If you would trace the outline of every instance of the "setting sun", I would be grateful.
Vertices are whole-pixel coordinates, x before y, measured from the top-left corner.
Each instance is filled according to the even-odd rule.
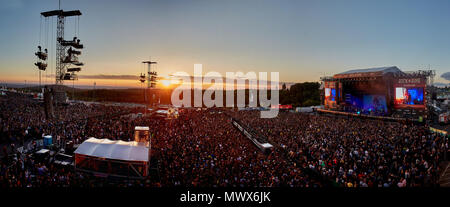
[[[169,80],[161,80],[161,84],[166,87],[169,87],[167,86],[171,85],[171,81]]]

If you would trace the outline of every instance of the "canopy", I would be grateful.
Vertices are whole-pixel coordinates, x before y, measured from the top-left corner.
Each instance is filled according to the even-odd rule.
[[[274,146],[269,143],[264,143],[260,145],[265,148],[271,148]]]
[[[333,76],[333,78],[345,78],[364,77],[368,77],[383,76],[389,73],[397,74],[401,74],[403,73],[398,67],[394,66],[389,66],[391,67],[380,67],[376,68],[360,69],[351,70],[340,73]]]
[[[50,151],[51,150],[46,149],[42,149],[36,152],[38,154],[44,154]]]
[[[392,66],[388,67],[380,67],[376,68],[358,69],[351,70],[344,72],[338,74],[343,74],[360,73],[377,72],[382,72],[383,74],[388,73],[390,72],[395,73],[401,72],[402,71],[395,66]]]
[[[107,139],[98,139],[92,137],[83,142],[77,149],[74,154],[78,154],[97,157],[109,159],[121,160],[130,161],[141,161],[148,162],[149,149],[140,143],[135,141],[127,142],[119,140],[115,141]]]
[[[156,113],[159,114],[169,114],[169,111],[167,110],[157,110]]]
[[[149,131],[149,127],[147,126],[135,126],[135,131]]]

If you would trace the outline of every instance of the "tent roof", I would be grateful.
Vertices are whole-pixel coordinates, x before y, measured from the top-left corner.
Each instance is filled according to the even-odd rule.
[[[148,131],[149,129],[149,127],[147,126],[135,126],[135,130],[141,130],[139,131],[143,130]]]
[[[264,144],[260,144],[265,148],[271,148],[274,146],[269,143],[262,143]]]
[[[375,68],[359,69],[350,70],[345,72],[339,73],[340,74],[344,74],[361,73],[380,72],[382,72],[382,74],[389,73],[389,72],[396,73],[402,72],[398,67],[394,66],[390,66],[388,67],[379,67]]]
[[[167,114],[170,112],[167,110],[157,110],[156,113],[161,114]]]
[[[398,67],[394,66],[389,66],[391,67],[382,67],[363,69],[359,69],[351,70],[337,74],[336,74],[332,77],[335,79],[348,78],[352,78],[373,77],[377,77],[384,76],[387,74],[403,74],[403,73]]]
[[[90,156],[112,159],[130,161],[143,161],[148,162],[148,155],[149,149],[140,143],[135,141],[127,142],[119,140],[99,139],[92,137],[83,142],[77,149],[74,154],[80,154]]]
[[[42,149],[36,152],[38,154],[44,154],[50,151],[51,150],[46,149]]]

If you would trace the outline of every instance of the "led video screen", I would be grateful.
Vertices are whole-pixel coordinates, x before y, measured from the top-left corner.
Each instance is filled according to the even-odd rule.
[[[325,88],[325,96],[326,100],[331,101],[335,101],[336,97],[336,89],[334,88]]]
[[[364,103],[363,107],[365,111],[386,112],[387,110],[386,100],[385,96],[379,95],[364,95],[363,101]]]
[[[400,105],[424,105],[424,92],[423,88],[410,88],[398,87],[396,88],[395,99],[395,104]]]
[[[331,89],[329,88],[325,88],[325,97],[329,98],[328,97],[331,95]]]
[[[331,90],[331,101],[335,101],[336,94],[336,90],[337,89],[333,88]]]

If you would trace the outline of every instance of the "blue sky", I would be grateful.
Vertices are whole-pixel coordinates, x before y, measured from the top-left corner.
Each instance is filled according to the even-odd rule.
[[[231,0],[227,1],[209,0],[154,1],[134,0],[62,0],[62,10],[80,9],[83,14],[80,19],[80,38],[86,47],[80,59],[87,64],[80,74],[87,75],[107,74],[114,75],[133,75],[143,71],[143,66],[139,63],[150,56],[158,62],[157,69],[161,75],[167,75],[178,71],[193,72],[193,64],[202,63],[204,71],[217,71],[223,74],[228,71],[276,71],[280,72],[280,80],[288,82],[318,81],[320,76],[330,75],[351,69],[396,65],[404,71],[431,68],[437,71],[436,81],[449,83],[438,76],[450,70],[450,0],[411,0],[407,1],[359,0],[317,0],[313,1],[295,0]],[[34,53],[39,42],[40,12],[58,8],[58,0],[0,0],[0,46],[0,81],[34,81],[38,79],[37,70],[33,64],[35,60]],[[66,39],[73,38],[75,26],[73,20],[67,20]],[[50,64],[47,75],[52,73],[54,65]],[[44,36],[40,43],[45,43]],[[47,38],[51,40],[51,32]]]

